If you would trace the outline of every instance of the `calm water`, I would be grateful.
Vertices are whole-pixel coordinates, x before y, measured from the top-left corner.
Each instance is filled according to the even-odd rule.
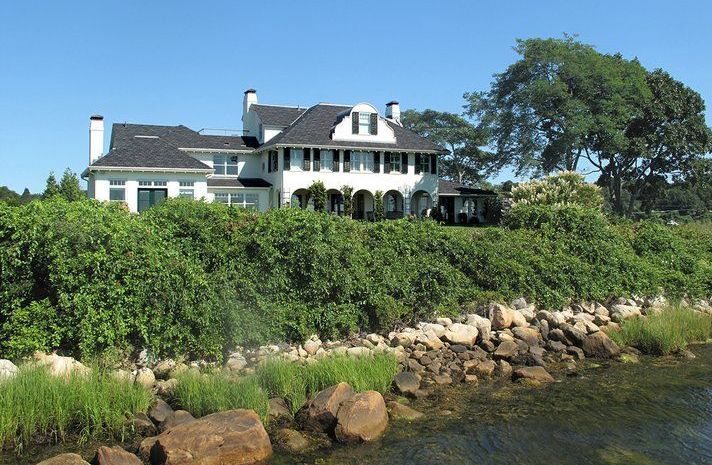
[[[276,464],[440,464],[445,465],[480,464],[712,464],[712,345],[691,348],[698,356],[695,360],[647,359],[636,365],[613,364],[609,367],[584,369],[580,376],[540,389],[509,385],[484,387],[478,390],[452,389],[441,398],[414,404],[420,411],[432,413],[428,419],[420,423],[406,424],[392,422],[386,437],[378,444],[353,448],[339,447],[329,452],[301,458],[278,455],[272,462]],[[445,409],[453,413],[445,416],[434,413]]]
[[[712,464],[712,345],[691,348],[698,356],[695,360],[645,359],[638,365],[614,364],[607,366],[585,368],[579,375],[540,389],[533,389],[510,384],[483,386],[477,389],[458,387],[444,392],[437,398],[416,402],[413,406],[429,415],[420,423],[391,422],[388,433],[380,443],[353,447],[340,446],[306,456],[290,456],[277,452],[270,464],[277,465],[300,464],[342,465],[494,464],[560,465],[607,464]],[[0,456],[0,465],[33,464],[59,450],[33,450],[26,456],[18,458],[7,452]],[[86,446],[80,453],[90,455],[95,446]]]

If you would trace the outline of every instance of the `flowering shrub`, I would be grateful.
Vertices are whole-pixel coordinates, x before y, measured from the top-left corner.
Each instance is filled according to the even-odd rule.
[[[587,208],[600,208],[603,202],[603,198],[600,192],[600,188],[594,184],[586,183],[584,177],[578,172],[566,171],[542,179],[520,184],[511,191],[513,203],[512,208],[522,205],[540,205],[553,206],[578,205]]]

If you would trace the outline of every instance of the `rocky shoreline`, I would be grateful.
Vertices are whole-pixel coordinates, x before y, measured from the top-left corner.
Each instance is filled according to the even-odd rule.
[[[619,347],[607,336],[624,320],[661,311],[668,303],[663,299],[613,299],[604,303],[576,304],[558,311],[541,310],[521,297],[508,305],[497,303],[481,306],[456,318],[441,318],[393,331],[386,335],[371,334],[345,341],[322,341],[315,336],[300,345],[270,345],[251,350],[238,350],[231,354],[223,368],[239,375],[249,375],[258,364],[271,357],[283,357],[296,363],[308,363],[331,354],[347,354],[359,358],[377,352],[391,352],[399,361],[400,369],[386,398],[374,390],[356,394],[345,382],[316,393],[292,418],[284,399],[270,398],[270,424],[267,430],[254,412],[246,410],[220,412],[196,419],[188,412],[172,409],[168,403],[178,381],[177,376],[186,370],[200,370],[210,365],[202,362],[180,363],[173,360],[151,361],[147,353],[143,352],[132,369],[117,369],[115,374],[154,390],[157,400],[148,414],[138,413],[130,420],[133,430],[144,438],[136,449],[129,452],[119,447],[98,449],[91,463],[106,465],[150,463],[154,465],[200,463],[254,463],[266,460],[272,453],[272,444],[293,454],[325,447],[334,441],[347,444],[377,440],[386,432],[389,420],[416,421],[425,415],[405,405],[404,399],[429,397],[440,387],[460,383],[474,385],[496,379],[538,385],[554,382],[559,374],[575,373],[579,363],[587,358],[605,359],[618,358],[627,362],[635,362],[640,352],[632,347]],[[70,357],[38,354],[35,358],[58,377],[88,369]],[[44,465],[87,464],[77,454],[61,454],[40,463]],[[685,303],[696,311],[712,315],[712,305],[706,300]],[[0,379],[13,376],[18,370],[9,361],[0,361]]]

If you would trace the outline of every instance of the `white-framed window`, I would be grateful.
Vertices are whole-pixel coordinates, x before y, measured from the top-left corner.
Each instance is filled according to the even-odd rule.
[[[238,162],[239,160],[237,155],[223,154],[217,154],[213,156],[214,175],[238,175]]]
[[[194,181],[179,181],[179,197],[195,198],[194,191]]]
[[[233,193],[215,193],[215,202],[221,203],[241,208],[252,209],[259,209],[259,194],[255,193],[248,193],[237,192]]]
[[[371,152],[358,152],[354,151],[356,152],[351,152],[351,171],[356,172],[373,172],[374,164],[374,154]]]
[[[430,167],[430,155],[426,154],[421,154],[420,157],[420,173],[423,174],[427,174],[431,172]]]
[[[125,180],[110,180],[109,199],[110,201],[125,202]]]
[[[332,171],[333,163],[333,150],[320,150],[320,159],[321,171]]]
[[[163,187],[167,186],[167,181],[147,180],[139,180],[139,186],[146,187]]]
[[[295,171],[303,170],[302,169],[304,157],[304,150],[300,149],[292,148],[290,151],[290,170]]]
[[[370,134],[370,125],[371,113],[360,112],[358,116],[359,116],[359,134]]]
[[[401,154],[399,153],[391,153],[390,158],[390,172],[393,173],[400,173],[401,171]]]

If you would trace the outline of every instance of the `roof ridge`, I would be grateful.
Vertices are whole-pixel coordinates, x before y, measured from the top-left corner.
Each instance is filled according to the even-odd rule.
[[[252,105],[267,107],[291,108],[296,109],[305,109],[309,108],[308,106],[294,105],[286,105],[268,104],[256,103]]]

